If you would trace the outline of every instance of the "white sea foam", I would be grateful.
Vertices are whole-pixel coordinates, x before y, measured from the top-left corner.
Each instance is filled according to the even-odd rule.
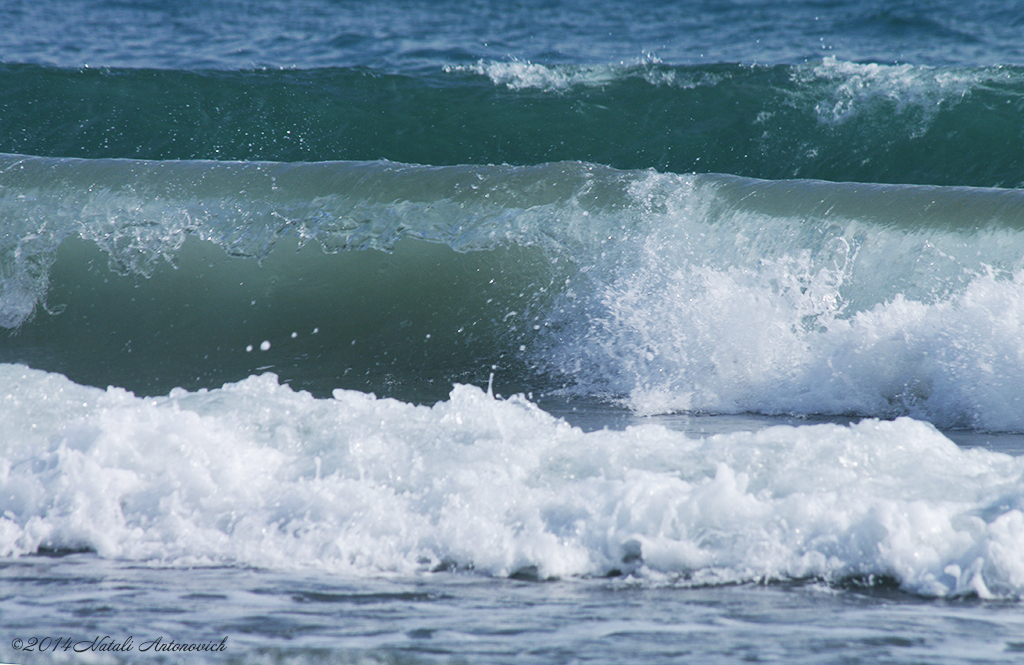
[[[1024,431],[1024,325],[1024,273],[977,275],[962,291],[931,300],[913,300],[900,294],[859,312],[844,312],[842,271],[808,269],[807,260],[799,257],[764,262],[760,269],[718,269],[692,265],[663,274],[646,273],[607,288],[605,317],[591,322],[586,347],[566,351],[569,363],[587,353],[594,367],[579,370],[580,375],[607,384],[613,393],[628,395],[629,405],[643,414],[682,411],[896,415],[909,414],[945,427],[968,427],[999,431]]]
[[[548,91],[566,90],[575,87],[600,87],[628,78],[639,77],[654,85],[666,85],[689,88],[718,81],[720,76],[704,72],[681,73],[675,69],[660,67],[658,60],[648,57],[641,60],[610,65],[547,65],[514,59],[506,61],[481,61],[469,66],[446,66],[446,72],[469,72],[489,77],[495,85],[505,86],[513,90],[536,89]]]
[[[923,132],[942,104],[955,104],[978,88],[1012,81],[1018,74],[1002,68],[934,68],[907,64],[893,65],[842,61],[830,56],[825,58],[819,63],[794,69],[792,77],[797,82],[807,87],[808,93],[816,96],[825,93],[815,105],[815,110],[820,120],[827,123],[841,123],[855,117],[866,110],[877,108],[877,102],[889,102],[898,114],[915,114],[921,120],[917,130]],[[825,88],[818,89],[815,83],[826,83]]]
[[[102,390],[76,385],[60,375],[1,365],[3,436],[0,463],[0,552],[11,557],[47,548],[87,548],[109,557],[187,565],[218,563],[286,568],[305,567],[367,576],[457,566],[487,575],[532,574],[543,576],[603,575],[613,570],[698,584],[770,579],[893,576],[908,590],[928,595],[1020,596],[1024,588],[1024,460],[981,450],[961,450],[929,425],[908,419],[770,429],[697,439],[654,425],[585,433],[541,411],[522,398],[498,400],[476,387],[456,386],[449,400],[428,408],[344,390],[320,400],[278,384],[270,374],[215,389],[144,400],[117,388]]]
[[[581,315],[575,309],[546,358],[577,383],[570,391],[622,396],[634,411],[650,414],[671,412],[849,414],[888,417],[910,415],[942,426],[1024,432],[1024,314],[1024,278],[1018,230],[996,227],[955,230],[935,222],[923,227],[914,219],[926,201],[861,197],[857,210],[870,223],[845,217],[834,186],[831,199],[786,193],[791,214],[778,215],[759,210],[753,195],[739,207],[722,206],[727,198],[701,181],[665,187],[666,177],[655,174],[634,184],[637,238],[592,272],[594,292]],[[958,223],[972,220],[972,214],[960,209]],[[801,196],[814,205],[801,208]]]

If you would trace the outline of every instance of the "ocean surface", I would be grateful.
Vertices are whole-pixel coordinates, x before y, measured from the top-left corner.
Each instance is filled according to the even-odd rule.
[[[1014,663],[1024,659],[1024,124],[1024,13],[1017,2],[722,1],[666,2],[280,1],[0,0],[0,659],[7,663],[952,663]]]

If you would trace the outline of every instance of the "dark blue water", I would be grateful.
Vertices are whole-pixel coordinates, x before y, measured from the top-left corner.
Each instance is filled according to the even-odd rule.
[[[608,64],[654,57],[670,64],[793,64],[829,56],[849,62],[904,63],[926,66],[989,66],[1022,64],[1024,53],[1018,37],[1023,20],[1015,2],[954,3],[942,0],[927,2],[743,2],[721,1],[629,3],[621,1],[583,2],[323,2],[183,2],[174,4],[106,1],[62,3],[58,12],[46,2],[8,2],[1,60],[67,67],[108,67],[233,70],[263,68],[365,67],[383,71],[425,74],[447,65],[516,59],[544,64]]]

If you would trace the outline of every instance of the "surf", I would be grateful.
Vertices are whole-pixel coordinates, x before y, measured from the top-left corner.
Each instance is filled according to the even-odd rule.
[[[120,386],[144,394],[164,394],[173,388],[205,389],[271,370],[291,386],[324,396],[338,386],[425,401],[443,398],[452,382],[483,384],[494,371],[503,391],[613,400],[641,413],[691,412],[920,417],[943,427],[1020,432],[1021,325],[1024,198],[1019,190],[745,179],[738,176],[625,171],[577,161],[529,166],[421,166],[382,161],[302,163],[69,159],[3,156],[1,209],[8,229],[3,241],[3,359],[66,374],[83,383]]]

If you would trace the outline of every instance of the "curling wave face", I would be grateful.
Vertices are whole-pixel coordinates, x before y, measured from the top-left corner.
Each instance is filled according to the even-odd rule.
[[[337,386],[422,401],[444,398],[452,382],[484,383],[493,371],[504,393],[537,391],[622,400],[638,412],[782,413],[920,417],[943,427],[1022,431],[1023,312],[1024,196],[1017,190],[750,180],[729,176],[626,171],[574,162],[530,166],[428,167],[382,162],[336,162],[305,164],[56,159],[4,156],[0,208],[10,230],[3,240],[3,323],[13,331],[0,343],[0,358],[63,373],[77,381],[159,395],[177,386],[195,390],[271,370],[292,386],[326,396]]]

